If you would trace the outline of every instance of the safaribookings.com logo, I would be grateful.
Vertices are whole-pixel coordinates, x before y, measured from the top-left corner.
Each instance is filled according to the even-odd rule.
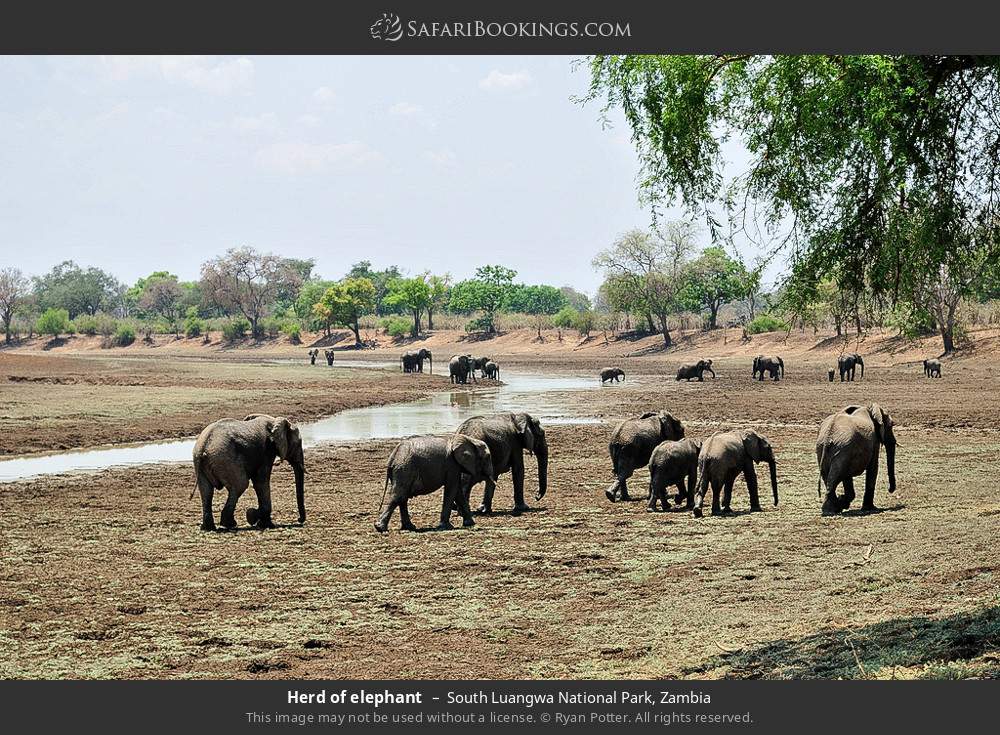
[[[404,26],[399,16],[393,13],[384,13],[370,28],[371,37],[375,40],[394,42],[405,36],[411,38],[518,38],[631,37],[630,23],[619,21],[550,21],[498,22],[478,20],[468,21],[430,22],[410,20]]]

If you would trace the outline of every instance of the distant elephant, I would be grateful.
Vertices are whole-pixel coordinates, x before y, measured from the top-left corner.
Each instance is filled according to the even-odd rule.
[[[835,374],[836,373],[835,369],[832,369],[832,368],[828,370],[828,378],[829,382],[834,382]]]
[[[926,377],[934,377],[941,378],[942,363],[939,359],[930,358],[923,361],[924,372]]]
[[[458,503],[463,519],[463,526],[470,527],[475,524],[468,506],[466,491],[468,485],[493,476],[494,471],[489,449],[484,442],[459,434],[448,437],[422,436],[408,438],[399,443],[390,454],[387,465],[383,504],[390,487],[389,499],[374,526],[377,531],[386,532],[394,509],[399,507],[402,530],[416,531],[408,511],[408,500],[414,496],[429,494],[444,486],[444,496],[438,529],[443,530],[452,528],[450,518],[453,504]]]
[[[676,374],[676,380],[679,381],[683,379],[689,380],[696,377],[699,382],[703,382],[703,373],[707,371],[712,374],[713,380],[716,376],[711,366],[713,361],[709,360],[700,360],[695,363],[684,364],[679,367]]]
[[[529,509],[524,500],[524,453],[533,454],[537,460],[538,488],[535,499],[540,500],[546,494],[549,451],[545,433],[538,420],[528,413],[503,413],[492,416],[471,418],[459,425],[458,432],[485,442],[490,449],[494,472],[491,478],[485,478],[485,486],[482,503],[476,512],[487,514],[492,513],[492,502],[498,477],[510,471],[512,476],[514,512],[519,513]],[[468,490],[475,484],[470,482]]]
[[[433,374],[433,359],[431,351],[425,348],[423,348],[416,352],[410,352],[404,353],[401,357],[401,361],[403,372],[407,373],[418,372],[423,373],[423,361],[427,359],[430,363],[430,368],[429,372]]]
[[[848,508],[855,496],[852,478],[865,472],[865,489],[862,510],[874,510],[874,494],[878,473],[879,445],[885,446],[890,493],[895,492],[896,484],[894,465],[897,442],[894,436],[892,418],[877,404],[873,403],[867,407],[853,405],[827,417],[820,426],[816,449],[820,473],[818,491],[821,495],[821,486],[825,485],[827,494],[822,509],[824,515],[836,514]],[[842,483],[844,490],[843,498],[837,498],[836,489]]]
[[[845,377],[850,382],[854,382],[856,368],[860,366],[862,380],[864,376],[864,362],[862,357],[857,353],[845,353],[838,358],[838,366],[841,382],[845,382]]]
[[[678,491],[674,499],[677,504],[686,499],[687,508],[692,510],[695,491],[699,456],[703,441],[688,438],[677,441],[663,441],[654,450],[649,461],[650,483],[648,506],[649,511],[656,511],[658,500],[664,511],[670,508],[666,492],[667,486],[676,486]]]
[[[316,360],[319,353],[319,349],[311,349],[307,352],[310,358],[310,364],[315,365]]]
[[[699,477],[698,488],[694,498],[693,516],[701,517],[704,498],[710,485],[712,490],[712,515],[731,512],[732,489],[736,479],[742,472],[749,492],[751,511],[761,511],[758,493],[758,483],[754,465],[758,462],[766,462],[769,467],[774,506],[778,506],[778,488],[776,476],[776,463],[772,447],[766,438],[749,429],[714,434],[705,441],[699,455]],[[720,508],[720,490],[724,491]]]
[[[334,362],[335,357],[335,353],[333,349],[328,349],[324,351],[328,366],[332,366]]]
[[[486,363],[484,371],[485,376],[493,380],[500,380],[500,369],[498,364],[491,360]]]
[[[779,375],[782,379],[785,374],[783,361],[780,356],[768,356],[760,355],[754,358],[753,365],[753,377],[757,377],[759,372],[759,380],[762,382],[766,371],[774,381],[779,381]]]
[[[299,524],[304,523],[306,516],[304,502],[304,458],[301,437],[298,429],[285,418],[253,414],[241,421],[234,419],[222,419],[207,426],[197,438],[193,451],[193,460],[197,481],[196,488],[201,494],[203,515],[201,529],[208,531],[215,529],[212,513],[213,490],[226,488],[229,496],[221,513],[220,526],[229,529],[236,527],[235,510],[238,500],[252,481],[260,509],[251,508],[246,511],[248,523],[259,528],[273,528],[270,481],[275,458],[286,460],[294,471]]]
[[[477,358],[472,358],[471,365],[471,370],[474,378],[475,376],[475,371],[479,370],[481,376],[485,376],[485,371],[486,365],[492,360],[488,357],[481,357]]]
[[[679,440],[684,438],[684,428],[680,421],[666,411],[644,413],[641,417],[624,420],[614,429],[609,444],[609,449],[615,481],[605,490],[605,496],[614,503],[619,494],[622,500],[630,500],[627,488],[627,480],[638,468],[647,466],[655,447],[665,440]]]
[[[612,380],[616,382],[625,380],[625,372],[620,368],[605,368],[600,371],[600,378],[602,384]]]
[[[472,358],[468,355],[456,355],[451,358],[449,365],[450,378],[452,383],[463,384],[467,384],[469,375],[472,373]],[[475,381],[474,373],[472,376]]]

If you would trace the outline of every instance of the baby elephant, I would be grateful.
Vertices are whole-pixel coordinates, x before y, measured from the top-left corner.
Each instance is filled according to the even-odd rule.
[[[451,510],[456,501],[463,517],[463,526],[469,527],[474,525],[467,498],[468,488],[473,484],[493,478],[493,466],[490,451],[485,442],[460,434],[455,434],[449,437],[423,436],[413,437],[400,442],[389,456],[383,500],[391,485],[388,504],[374,525],[378,532],[386,532],[393,511],[399,506],[402,530],[416,530],[408,511],[408,500],[414,496],[429,494],[444,486],[444,495],[438,530],[452,529],[450,520]]]
[[[659,500],[664,511],[670,508],[666,492],[666,487],[676,485],[678,491],[673,502],[678,504],[686,498],[688,511],[693,509],[693,505],[698,465],[698,458],[703,443],[699,440],[688,438],[678,441],[665,441],[659,444],[653,452],[649,463],[650,483],[648,510],[655,511]],[[685,479],[688,483],[685,489]]]
[[[618,382],[620,380],[624,382],[625,378],[625,372],[620,368],[605,368],[600,371],[601,384],[603,384],[609,381]]]
[[[485,364],[484,371],[485,377],[495,380],[500,380],[500,369],[498,364],[491,360]]]
[[[758,485],[754,464],[758,462],[766,462],[769,466],[774,505],[778,506],[778,492],[776,474],[776,464],[773,450],[766,438],[753,431],[741,430],[715,434],[705,441],[699,456],[699,478],[698,489],[694,499],[693,516],[701,518],[703,501],[710,484],[713,493],[712,515],[731,512],[730,504],[733,486],[736,478],[743,473],[749,493],[751,511],[761,511],[758,493]],[[724,491],[720,509],[720,489]]]
[[[931,358],[933,359],[925,359],[923,362],[925,377],[934,377],[941,378],[942,364],[940,360]]]

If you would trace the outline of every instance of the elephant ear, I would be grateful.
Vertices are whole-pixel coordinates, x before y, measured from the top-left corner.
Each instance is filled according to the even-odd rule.
[[[644,419],[660,415],[657,413],[659,412],[646,412],[643,414],[638,418],[643,419]]]
[[[888,416],[880,406],[876,403],[872,403],[868,410],[874,424],[876,434],[880,443],[885,444],[886,428],[887,423],[891,428],[891,424]]]
[[[513,416],[515,425],[517,430],[522,437],[524,449],[530,453],[534,453],[535,436],[531,425],[532,423],[530,415],[526,413],[520,413]]]
[[[473,476],[477,476],[477,453],[476,448],[471,439],[464,435],[456,434],[449,440],[448,451],[449,456],[455,460],[463,472]]]
[[[661,436],[668,438],[673,437],[675,440],[683,438],[684,435],[683,426],[679,420],[674,417],[668,412],[661,411],[658,415],[661,423]]]
[[[748,456],[756,462],[763,456],[763,449],[764,441],[762,437],[754,431],[750,430],[742,431],[742,442]]]
[[[278,455],[281,459],[287,459],[289,454],[291,442],[291,427],[290,422],[284,417],[276,419],[269,432],[269,436],[276,448]]]
[[[262,414],[249,414],[242,420],[247,421],[251,421],[258,418],[262,417],[266,417],[266,415]]]

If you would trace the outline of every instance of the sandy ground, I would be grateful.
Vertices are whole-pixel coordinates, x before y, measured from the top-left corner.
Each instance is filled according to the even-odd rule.
[[[0,677],[160,678],[345,677],[553,678],[566,677],[963,677],[1000,675],[1000,602],[996,545],[1000,520],[997,362],[980,356],[949,363],[941,380],[924,380],[918,367],[881,352],[872,356],[864,382],[825,383],[829,352],[803,350],[789,363],[785,382],[752,383],[744,357],[722,357],[715,382],[679,384],[670,377],[676,356],[622,358],[630,377],[625,384],[572,394],[568,413],[601,417],[603,424],[550,427],[550,490],[531,513],[512,517],[509,475],[501,479],[494,506],[499,511],[469,531],[402,533],[396,516],[388,535],[371,529],[382,491],[385,461],[394,441],[371,441],[311,450],[307,455],[307,525],[203,534],[189,466],[156,466],[0,485],[4,521],[0,535]],[[645,409],[670,409],[695,437],[736,426],[757,428],[773,441],[779,462],[780,506],[750,515],[743,483],[734,491],[734,516],[693,519],[687,512],[647,513],[643,502],[610,504],[602,494],[611,477],[606,443],[615,421]],[[896,420],[898,491],[889,496],[883,471],[875,498],[882,512],[822,518],[816,493],[815,434],[820,419],[845,405],[876,399]],[[280,525],[295,519],[291,473],[282,465],[275,470],[275,518]],[[589,372],[607,355],[520,358],[535,365]],[[421,529],[434,526],[440,495],[412,503],[413,519]],[[640,498],[648,475],[640,470],[630,485]],[[400,377],[370,376],[375,385],[396,385]],[[253,497],[241,499],[238,519]]]

